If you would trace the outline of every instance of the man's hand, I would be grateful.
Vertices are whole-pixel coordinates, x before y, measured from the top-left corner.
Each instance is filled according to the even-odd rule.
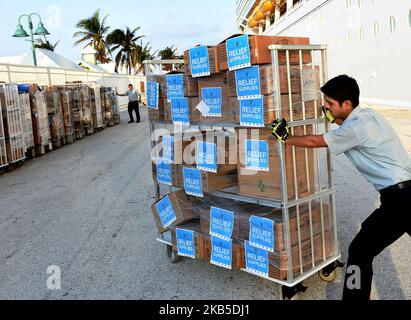
[[[272,134],[280,141],[284,143],[289,137],[289,128],[286,120],[284,119],[280,120],[278,119],[274,121],[272,125]]]

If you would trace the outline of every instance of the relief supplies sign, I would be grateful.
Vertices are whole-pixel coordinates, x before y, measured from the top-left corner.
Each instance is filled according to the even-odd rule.
[[[251,140],[245,139],[245,165],[246,169],[257,171],[269,171],[268,152],[268,142],[266,141],[255,140]]]
[[[178,255],[195,259],[195,253],[194,236],[194,232],[189,230],[180,229],[176,228],[177,249]]]
[[[170,161],[174,161],[174,137],[172,136],[165,135],[162,139],[163,155],[163,159],[169,160]]]
[[[158,214],[161,222],[164,228],[166,228],[170,226],[175,220],[176,222],[176,215],[174,209],[168,196],[166,196],[160,201],[155,205]]]
[[[161,184],[172,186],[171,166],[169,160],[165,159],[158,158],[156,161],[156,170],[157,182]]]
[[[197,143],[197,157],[196,161],[197,165],[197,169],[202,170],[208,172],[217,173],[217,159],[216,144],[199,141]]]
[[[263,99],[262,97],[258,99],[242,100],[240,102],[240,125],[250,127],[264,127],[264,122],[263,103]]]
[[[178,98],[183,98],[184,96],[183,74],[177,74],[175,75],[168,75],[166,76],[167,86],[167,101],[171,103],[171,99]]]
[[[259,275],[267,277],[269,276],[268,251],[250,245],[249,241],[245,241],[246,268],[248,270]]]
[[[148,108],[158,110],[159,98],[159,84],[155,82],[147,82],[147,106]]]
[[[210,214],[210,235],[220,238],[227,241],[232,237],[234,226],[234,212],[215,207],[211,207]]]
[[[225,268],[232,270],[232,241],[231,239],[227,241],[217,237],[211,236],[212,248],[212,252],[210,262],[215,265]]]
[[[201,171],[197,169],[189,168],[183,168],[184,189],[186,194],[194,196],[203,197]]]
[[[274,221],[269,219],[255,216],[251,216],[249,221],[250,225],[249,243],[253,246],[261,249],[270,251],[274,253]]]
[[[233,38],[226,41],[226,45],[228,64],[229,70],[231,71],[251,66],[251,59],[249,41],[248,35],[243,35],[238,37]]]
[[[210,70],[209,55],[207,46],[198,46],[200,47],[196,47],[189,50],[190,60],[190,64],[192,77],[197,77],[210,76]]]
[[[208,117],[221,117],[222,115],[222,91],[221,87],[216,87],[214,88],[202,88],[201,91],[202,96],[202,100],[209,108],[210,109],[206,115]]]
[[[172,120],[174,125],[188,125],[190,124],[189,120],[189,116],[188,99],[186,98],[173,98],[171,100],[172,116]]]
[[[236,85],[237,94],[238,100],[243,100],[256,99],[261,98],[261,88],[260,81],[259,66],[254,66],[248,68],[235,71]]]

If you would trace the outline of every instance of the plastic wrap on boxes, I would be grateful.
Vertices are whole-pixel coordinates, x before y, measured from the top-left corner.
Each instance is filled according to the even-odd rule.
[[[26,150],[34,147],[34,142],[33,129],[32,118],[29,93],[24,92],[19,94],[19,101],[21,109],[23,130],[24,142]]]
[[[61,97],[61,93],[58,87],[48,87],[45,89],[46,93],[46,97],[49,120],[51,139],[54,147],[61,147],[62,140],[65,136],[64,123],[64,118]]]
[[[0,87],[0,109],[2,113],[2,119],[4,127],[4,132],[6,147],[7,159],[8,163],[16,162],[25,158],[25,147],[23,133],[22,118],[18,94],[18,87],[14,84],[2,84]]]
[[[36,146],[48,146],[51,142],[50,128],[49,125],[47,107],[46,96],[45,91],[40,88],[35,84],[31,84],[30,87],[30,101],[32,113],[34,142]]]

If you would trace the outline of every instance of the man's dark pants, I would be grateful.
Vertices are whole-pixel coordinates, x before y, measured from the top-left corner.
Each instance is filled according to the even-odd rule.
[[[134,121],[133,111],[135,111],[137,118],[137,122],[140,122],[139,102],[138,101],[128,102],[128,109],[130,120],[131,122],[135,122]]]
[[[411,234],[411,207],[410,203],[411,195],[411,186],[403,189],[385,192],[381,192],[381,206],[370,215],[362,224],[361,229],[350,245],[348,254],[347,269],[351,266],[354,266],[353,270],[360,270],[360,280],[361,288],[356,290],[353,284],[355,271],[349,270],[351,273],[346,272],[344,284],[343,300],[369,300],[371,291],[373,272],[372,266],[373,260],[378,254],[406,233]]]

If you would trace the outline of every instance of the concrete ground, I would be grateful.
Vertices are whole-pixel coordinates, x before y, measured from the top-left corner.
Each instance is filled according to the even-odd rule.
[[[25,163],[23,167],[0,178],[0,299],[247,299],[280,299],[280,286],[262,279],[242,272],[231,272],[201,261],[186,259],[177,264],[171,264],[166,255],[165,246],[156,241],[156,230],[150,208],[154,200],[154,191],[151,175],[149,132],[147,113],[143,111],[143,124],[126,124],[126,114],[121,125],[101,132],[39,158]],[[356,171],[343,155],[335,159],[335,174],[338,224],[340,245],[344,262],[349,243],[355,235],[361,223],[379,204],[378,194]],[[384,251],[374,262],[375,274],[372,295],[372,299],[411,299],[411,237],[405,236]],[[310,288],[298,299],[340,299],[342,291],[342,276],[340,271],[335,283],[324,283],[316,274],[304,282]],[[411,111],[394,110],[383,113],[392,123],[411,155]],[[48,277],[47,268],[54,264],[62,270],[61,290],[49,290],[46,285]]]

